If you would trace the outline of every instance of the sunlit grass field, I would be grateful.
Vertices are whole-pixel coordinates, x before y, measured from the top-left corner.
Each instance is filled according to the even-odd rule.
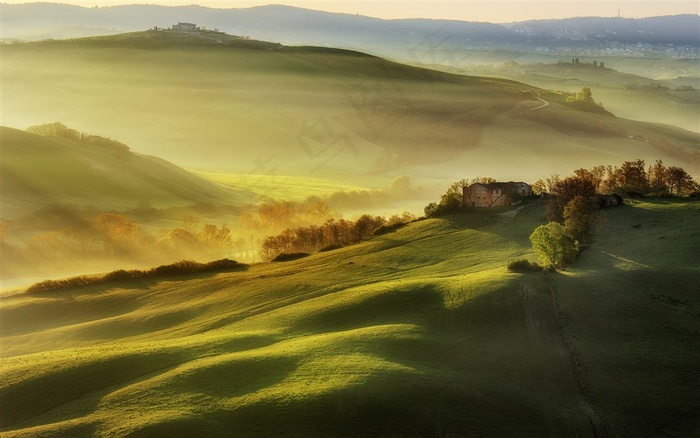
[[[321,178],[310,176],[284,175],[274,173],[268,174],[234,174],[192,171],[196,174],[206,179],[228,187],[247,190],[272,199],[287,201],[303,201],[313,196],[320,197],[326,197],[340,191],[361,191],[376,188],[368,185],[358,185],[348,178],[345,182],[337,179]],[[363,183],[371,183],[369,176],[367,179],[363,179]],[[380,179],[382,185],[385,179]]]
[[[675,201],[646,201],[609,210],[596,242],[568,271],[555,274],[517,274],[506,271],[508,261],[523,257],[535,260],[527,237],[541,221],[543,207],[537,203],[526,206],[511,220],[499,215],[508,209],[469,211],[445,218],[420,221],[359,244],[290,262],[258,264],[240,272],[156,280],[139,280],[36,294],[4,293],[0,302],[2,373],[0,392],[2,436],[344,436],[633,436],[690,435],[698,432],[696,365],[700,359],[695,343],[698,335],[697,256],[700,243],[699,203]]]

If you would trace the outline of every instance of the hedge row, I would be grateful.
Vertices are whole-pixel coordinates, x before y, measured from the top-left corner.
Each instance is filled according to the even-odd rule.
[[[33,284],[25,291],[29,293],[42,292],[96,284],[136,279],[159,278],[198,273],[210,272],[227,271],[232,270],[246,266],[246,265],[230,259],[223,259],[205,263],[200,263],[193,261],[186,260],[177,262],[169,265],[164,265],[148,270],[116,270],[101,276],[81,276],[73,277],[61,280],[48,280]]]

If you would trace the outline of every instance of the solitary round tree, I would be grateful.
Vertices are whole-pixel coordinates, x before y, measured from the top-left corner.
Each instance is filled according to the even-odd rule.
[[[555,222],[551,222],[546,225],[542,225],[535,229],[530,238],[533,248],[546,264],[552,265],[556,268],[562,269],[571,264],[574,260],[578,252],[578,245],[574,238],[566,232],[563,226]]]

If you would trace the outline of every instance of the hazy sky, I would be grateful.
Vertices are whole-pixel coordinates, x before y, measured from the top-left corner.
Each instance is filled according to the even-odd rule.
[[[358,2],[340,1],[296,1],[274,0],[266,2],[222,0],[180,0],[170,1],[148,0],[42,0],[51,3],[66,3],[84,6],[109,6],[121,4],[148,4],[179,5],[196,4],[217,8],[236,8],[256,6],[268,4],[282,4],[313,9],[364,15],[383,18],[438,18],[474,21],[507,22],[541,18],[561,18],[577,16],[606,16],[641,17],[661,15],[688,14],[700,14],[700,2],[696,0],[672,1],[619,1],[591,0],[586,2],[569,0],[543,1],[519,0],[465,1],[416,1],[412,2],[396,1],[362,1]],[[28,3],[23,0],[4,0],[5,3]]]

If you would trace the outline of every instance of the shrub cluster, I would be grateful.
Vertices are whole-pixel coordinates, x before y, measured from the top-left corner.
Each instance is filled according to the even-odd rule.
[[[324,247],[318,250],[318,252],[327,252],[342,248],[345,246],[341,244],[333,244]]]
[[[300,259],[306,257],[310,255],[309,253],[299,252],[295,252],[297,253],[282,253],[276,256],[272,261],[275,262],[279,262],[290,261]]]
[[[112,151],[125,157],[130,150],[128,146],[118,141],[103,137],[80,132],[74,129],[68,127],[56,121],[55,123],[31,126],[26,131],[30,133],[47,137],[60,138],[82,142],[92,144]]]
[[[228,259],[222,259],[206,263],[199,263],[194,261],[184,260],[168,265],[164,265],[148,270],[116,270],[101,276],[87,277],[89,276],[79,276],[61,280],[48,280],[33,284],[25,291],[29,293],[42,292],[68,288],[135,279],[158,278],[198,273],[226,271],[244,267],[247,265]]]
[[[540,265],[535,262],[532,262],[526,259],[520,259],[513,261],[508,264],[508,271],[513,272],[539,272],[544,270],[544,267]]]

